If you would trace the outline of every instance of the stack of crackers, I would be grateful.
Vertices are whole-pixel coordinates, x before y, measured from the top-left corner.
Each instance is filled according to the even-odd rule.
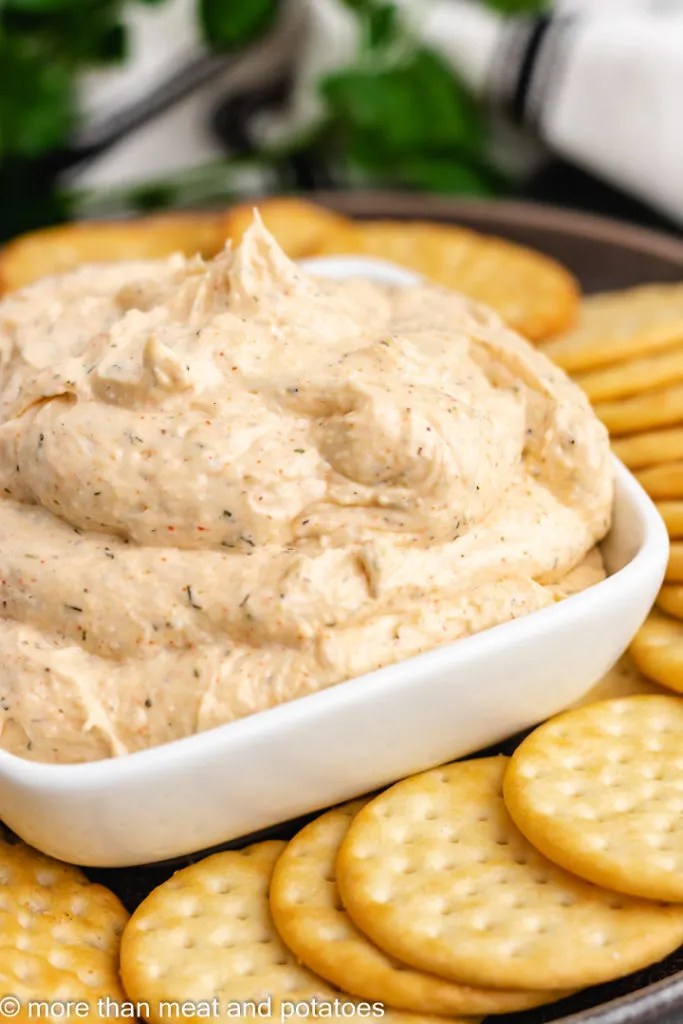
[[[71,1002],[74,1016],[92,1020],[116,1015],[111,1006],[126,1004],[155,1024],[173,1014],[169,1006],[195,1006],[196,1015],[279,1021],[301,1017],[380,1016],[397,1024],[417,1024],[437,1016],[460,1022],[556,1002],[574,990],[617,978],[665,957],[683,942],[683,759],[683,702],[671,696],[640,696],[592,704],[557,717],[531,734],[512,756],[462,761],[406,779],[378,795],[330,810],[306,826],[288,843],[274,841],[215,855],[182,870],[151,893],[130,918],[115,896],[71,867],[57,863],[6,836],[0,842],[0,998],[22,1021],[41,1015],[29,1001]]]
[[[446,225],[351,220],[299,200],[274,200],[260,206],[264,221],[292,258],[356,252],[392,260],[496,308],[508,323],[535,342],[582,386],[613,437],[614,450],[653,496],[672,536],[670,563],[657,605],[626,656],[576,708],[540,726],[511,756],[461,761],[402,781],[374,798],[357,800],[319,816],[289,842],[268,842],[212,856],[184,869],[151,893],[130,918],[116,897],[74,868],[50,860],[9,836],[0,837],[0,1012],[23,1021],[42,1016],[28,1010],[28,1000],[71,1001],[82,1008],[67,1015],[101,1020],[114,1002],[155,1023],[170,1017],[213,1016],[280,1021],[305,1017],[382,1017],[397,1024],[443,1019],[464,1022],[556,1002],[573,991],[618,978],[658,961],[683,944],[683,701],[658,687],[683,693],[683,285],[649,286],[582,299],[573,276],[551,259],[507,242]],[[251,220],[251,205],[216,214],[174,214],[130,223],[70,225],[20,238],[0,252],[0,289],[9,290],[90,259],[160,258],[175,250],[213,256],[228,237],[237,243]]]
[[[270,841],[211,856],[177,872],[142,901],[130,919],[116,897],[78,872],[5,837],[0,844],[0,1006],[20,1006],[19,1019],[31,1020],[30,1000],[68,1001],[85,1009],[71,1015],[89,1019],[132,1015],[156,1022],[193,1016],[283,1021],[305,1017],[380,1017],[394,1024],[418,1024],[445,1019],[461,1024],[556,1002],[580,989],[616,979],[662,959],[683,944],[683,701],[674,696],[644,695],[595,703],[564,713],[536,729],[510,757],[486,757],[456,762],[403,780],[378,795],[336,807],[307,824],[290,842]]]
[[[551,358],[565,369],[584,390],[611,434],[614,451],[631,470],[656,503],[671,536],[670,556],[664,584],[655,609],[632,644],[631,653],[638,668],[649,678],[674,691],[683,692],[683,283],[645,286],[587,297],[582,301],[576,326],[539,346]]]
[[[322,814],[287,843],[267,843],[213,856],[176,874],[142,903],[123,932],[122,979],[130,998],[154,1007],[165,1001],[215,997],[221,1006],[233,998],[252,1003],[268,997],[272,1019],[283,1020],[282,1006],[292,1000],[347,1003],[347,1016],[366,1015],[353,1007],[382,1005],[386,1019],[416,1021],[435,1015],[458,1021],[525,1010],[558,1000],[579,989],[618,978],[663,958],[683,943],[683,758],[683,702],[671,696],[639,696],[593,704],[561,715],[533,732],[512,756],[465,760],[406,779],[373,798],[357,800]]]

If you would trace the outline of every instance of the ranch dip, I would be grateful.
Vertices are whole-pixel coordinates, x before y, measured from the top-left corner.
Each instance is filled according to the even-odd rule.
[[[79,762],[127,754],[250,715],[547,606],[604,577],[596,544],[610,528],[613,486],[607,433],[576,385],[488,310],[436,286],[394,288],[363,280],[327,281],[308,276],[290,262],[258,221],[235,253],[228,248],[211,262],[177,256],[161,261],[90,265],[12,293],[0,305],[0,746],[23,757],[48,762]]]

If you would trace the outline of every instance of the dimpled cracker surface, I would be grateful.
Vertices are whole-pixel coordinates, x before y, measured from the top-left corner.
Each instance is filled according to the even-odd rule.
[[[543,350],[550,358],[567,371],[582,371],[609,364],[621,362],[683,342],[683,284],[662,284],[641,286],[621,291],[606,292],[583,298],[577,324],[570,330],[546,344]]]
[[[90,1016],[81,1015],[80,1019],[99,1020],[97,999],[119,1001],[124,998],[118,977],[118,962],[120,938],[128,915],[116,896],[103,886],[93,884],[77,869],[47,857],[0,831],[0,998],[13,995],[24,1005],[13,1019],[22,1022],[33,1018],[26,1003],[30,1000],[77,1001],[88,1003]]]
[[[654,608],[632,642],[630,652],[635,663],[645,675],[671,690],[683,693],[683,622]]]
[[[276,865],[270,895],[273,917],[281,937],[304,964],[336,985],[364,999],[406,1009],[441,1014],[489,1015],[518,1011],[562,998],[565,993],[498,991],[461,985],[411,968],[384,953],[357,929],[343,908],[335,878],[335,863],[339,848],[356,813],[367,801],[359,800],[329,811],[306,826],[288,845]]]
[[[675,696],[636,696],[601,703],[560,715],[535,731],[520,746],[511,759],[504,783],[505,799],[512,818],[527,838],[551,859],[587,879],[620,892],[656,900],[683,902],[683,702]]]
[[[355,1002],[352,998],[335,989],[301,965],[279,938],[270,914],[268,895],[274,865],[286,844],[279,841],[268,841],[235,851],[217,854],[180,871],[150,894],[133,915],[124,933],[121,949],[121,975],[129,999],[148,1005],[144,1017],[153,1022],[169,1019],[163,1002],[210,1004],[211,1016],[230,1019],[244,1006],[243,1017],[248,1018],[250,1011],[244,1004],[261,1004],[261,1011],[250,1016],[261,1021],[281,1022],[284,1004],[302,1004],[315,999],[320,1003]],[[389,1010],[381,1017],[392,1024],[433,1024],[432,1017]]]
[[[542,254],[496,237],[484,235],[450,225],[415,221],[411,222],[371,220],[353,222],[326,235],[315,254],[363,255],[389,260],[409,268],[434,281],[491,307],[513,328],[532,340],[544,339],[570,325],[574,320],[578,306],[579,288],[571,274],[557,262]]]
[[[512,822],[501,795],[507,758],[497,757],[452,764],[402,781],[369,803],[358,813],[340,850],[337,865],[338,883],[346,909],[357,925],[387,952],[414,966],[472,985],[517,988],[579,988],[620,977],[665,957],[683,941],[683,909],[621,896],[589,884],[551,863],[526,840]]]

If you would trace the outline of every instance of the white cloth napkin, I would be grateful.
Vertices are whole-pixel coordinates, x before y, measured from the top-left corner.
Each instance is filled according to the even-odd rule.
[[[467,0],[441,0],[421,7],[420,16],[413,19],[417,32],[459,70],[477,92],[489,96],[519,122],[531,126],[553,151],[645,201],[683,223],[683,0],[560,0],[551,15],[540,20],[504,19]]]
[[[474,0],[395,0],[418,37],[441,53],[481,96],[555,152],[683,222],[683,0],[557,0],[550,14],[542,18],[504,18]],[[168,5],[137,8],[133,25],[133,60],[123,71],[89,76],[83,81],[84,142],[102,135],[117,117],[124,123],[132,108],[144,109],[147,99],[187,80],[178,97],[70,175],[77,186],[98,187],[134,183],[205,163],[226,152],[226,144],[214,130],[217,107],[237,91],[260,91],[279,75],[290,77],[290,100],[274,109],[255,103],[250,134],[258,139],[281,139],[313,122],[320,112],[315,86],[321,75],[352,60],[358,35],[353,16],[340,0],[283,0],[281,21],[270,39],[240,58],[212,58],[203,52],[194,21],[194,0],[174,0]]]

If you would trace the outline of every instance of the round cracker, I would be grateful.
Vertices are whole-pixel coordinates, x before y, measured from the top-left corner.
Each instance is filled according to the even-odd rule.
[[[627,652],[587,694],[575,703],[574,707],[581,707],[610,699],[620,698],[640,694],[662,694],[661,688],[644,675],[635,664]]]
[[[663,686],[678,693],[683,693],[683,623],[654,609],[631,643],[630,652],[635,663],[643,673]]]
[[[504,781],[504,797],[512,819],[525,836],[553,862],[598,885],[634,896],[683,904],[683,701],[670,695],[640,696],[604,702],[565,713],[537,728],[513,753]]]
[[[315,254],[328,235],[343,229],[349,223],[346,218],[322,206],[293,197],[275,197],[236,205],[228,210],[222,221],[224,233],[232,242],[233,248],[239,245],[244,234],[253,222],[256,207],[265,226],[290,258],[297,259]]]
[[[661,589],[657,598],[657,604],[663,611],[683,621],[683,585],[677,584],[665,584]]]
[[[653,465],[635,472],[635,476],[651,497],[659,499],[683,497],[683,460],[677,461],[665,462],[659,465]]]
[[[678,501],[674,500],[657,502],[657,508],[664,521],[670,536],[676,538],[683,537],[683,501]]]
[[[121,948],[121,976],[129,999],[145,1004],[145,1017],[151,1022],[168,1021],[169,1015],[163,1004],[170,1002],[210,1005],[212,1016],[235,1017],[235,1009],[253,1003],[264,1007],[255,1019],[282,1024],[284,1003],[309,1004],[314,999],[320,1003],[357,1002],[300,965],[278,935],[270,914],[268,894],[274,865],[286,844],[279,841],[266,841],[240,850],[216,854],[180,871],[152,892],[137,909],[124,931]],[[432,1017],[388,1009],[381,1017],[392,1024],[435,1024]],[[244,1010],[243,1016],[255,1016]]]
[[[616,399],[634,395],[679,381],[683,378],[683,346],[677,346],[663,352],[585,373],[575,375],[575,381],[592,401]]]
[[[666,581],[683,582],[683,541],[673,541],[670,543],[669,558],[665,574]]]
[[[613,435],[624,435],[680,423],[683,412],[683,386],[679,385],[646,392],[640,395],[626,399],[594,403],[594,411]]]
[[[498,312],[507,324],[533,341],[546,338],[568,326],[576,316],[579,294],[577,282],[563,266],[543,254],[499,238],[480,234],[455,226],[416,221],[406,222],[372,220],[350,223],[344,228],[326,235],[317,254],[363,255],[387,259],[414,270],[433,281],[485,304]]]
[[[118,1003],[125,998],[118,977],[120,937],[129,916],[116,896],[103,886],[90,882],[80,870],[45,856],[8,835],[0,836],[0,997],[13,996],[23,1004],[14,1019],[22,1023],[34,1018],[26,1005],[29,1000],[72,1001],[88,1003],[89,1014],[79,1014],[81,1020],[101,1020],[96,1001],[105,998]]]
[[[172,212],[152,216],[116,221],[89,221],[56,226],[19,236],[0,250],[0,295],[23,287],[45,276],[66,272],[83,263],[124,260],[160,259],[177,252],[192,256],[198,253],[205,257],[212,257],[223,247],[226,238],[219,213]]]
[[[358,813],[340,850],[336,873],[344,904],[357,926],[389,953],[418,968],[472,985],[515,988],[578,988],[611,980],[657,961],[683,942],[683,908],[665,906],[608,892],[579,879],[549,861],[526,840],[513,823],[504,804],[502,790],[507,758],[497,757],[452,764],[402,781],[369,803]]]
[[[615,440],[612,445],[614,453],[631,469],[642,469],[651,465],[683,459],[683,428],[677,427],[672,429],[655,431],[629,436]]]
[[[575,327],[544,345],[544,352],[559,365],[569,372],[584,371],[614,363],[630,360],[635,356],[663,349],[683,342],[683,284],[661,284],[641,286],[626,290],[607,292],[584,298],[581,304],[578,321]]]
[[[386,954],[357,929],[343,908],[335,877],[335,865],[338,852],[355,815],[368,801],[359,800],[331,810],[304,827],[289,844],[277,862],[270,890],[271,909],[276,926],[285,943],[306,966],[337,986],[361,998],[405,1009],[437,1014],[487,1015],[516,1012],[563,998],[568,993],[497,991],[461,985],[411,968]]]

